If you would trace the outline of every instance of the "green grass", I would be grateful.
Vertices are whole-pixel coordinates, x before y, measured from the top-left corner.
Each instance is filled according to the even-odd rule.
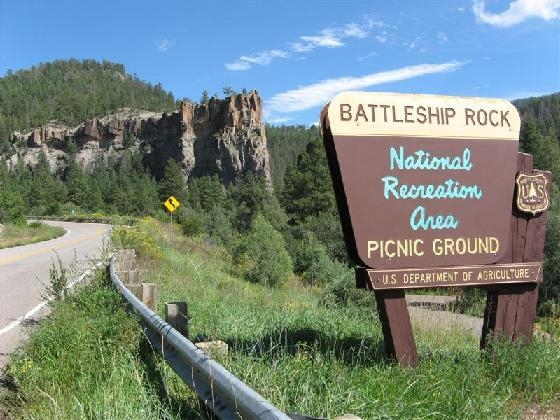
[[[12,356],[7,370],[8,376],[15,385],[5,396],[4,405],[12,418],[61,419],[102,418],[107,419],[166,419],[187,417],[192,418],[187,411],[169,401],[160,401],[161,379],[155,372],[154,365],[158,363],[144,341],[136,319],[125,311],[121,298],[111,285],[105,283],[106,272],[99,272],[96,279],[89,285],[80,289],[76,294],[56,302],[49,317],[43,321],[30,340],[18,353]]]
[[[234,276],[226,252],[194,240],[176,238],[174,247],[164,245],[163,258],[158,264],[152,261],[146,278],[160,284],[160,314],[166,301],[185,300],[189,305],[191,340],[223,340],[231,346],[229,355],[219,359],[228,369],[283,410],[330,418],[346,413],[352,413],[363,418],[450,418],[473,419],[520,418],[530,408],[559,410],[560,404],[560,344],[557,339],[536,338],[530,348],[500,344],[493,349],[495,356],[481,357],[477,336],[435,325],[414,328],[421,363],[417,369],[403,369],[385,358],[382,348],[382,335],[377,313],[373,307],[324,307],[320,305],[321,295],[318,289],[306,288],[294,282],[280,288],[272,288],[247,282]]]
[[[55,227],[36,222],[33,222],[28,225],[19,226],[17,225],[6,225],[0,233],[0,249],[29,244],[43,241],[59,237],[63,235],[65,231],[62,227]]]
[[[346,413],[352,413],[366,419],[388,418],[487,419],[523,418],[525,412],[560,415],[560,342],[557,337],[540,334],[529,348],[498,343],[483,356],[478,350],[478,337],[441,325],[413,325],[421,362],[417,369],[404,369],[385,357],[377,312],[373,306],[322,306],[322,289],[303,286],[296,280],[276,289],[236,278],[226,251],[197,240],[185,238],[152,220],[142,220],[134,229],[115,229],[116,241],[129,246],[137,243],[143,260],[143,280],[159,283],[158,311],[162,316],[165,302],[183,300],[189,303],[190,337],[193,341],[222,340],[230,345],[230,353],[216,358],[238,377],[284,411],[331,418]],[[9,393],[11,413],[15,418],[200,418],[196,397],[143,341],[135,319],[123,309],[121,300],[111,288],[99,280],[54,306],[52,315],[18,356],[13,359],[10,370],[19,388]]]

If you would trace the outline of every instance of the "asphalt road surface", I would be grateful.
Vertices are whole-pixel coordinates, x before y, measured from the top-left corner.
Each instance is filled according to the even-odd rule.
[[[59,238],[39,243],[0,250],[0,372],[5,364],[10,353],[14,351],[26,338],[26,325],[34,323],[49,310],[45,302],[45,290],[49,282],[49,270],[59,255],[64,266],[68,267],[75,259],[76,269],[72,279],[80,278],[81,274],[98,262],[101,255],[103,242],[109,232],[109,226],[103,224],[59,222],[44,222],[49,224],[64,227],[66,234]]]

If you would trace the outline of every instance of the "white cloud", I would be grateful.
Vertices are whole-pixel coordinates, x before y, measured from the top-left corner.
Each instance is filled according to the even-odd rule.
[[[372,28],[382,28],[387,26],[382,22],[367,16],[363,18],[363,23],[350,23],[343,26],[323,29],[317,33],[312,35],[301,35],[296,42],[287,43],[287,51],[281,50],[269,50],[261,52],[251,56],[242,56],[233,62],[224,64],[228,70],[247,70],[251,68],[253,64],[264,65],[269,65],[274,58],[287,58],[295,54],[300,54],[308,52],[318,48],[339,48],[344,46],[344,39],[350,38],[363,39],[368,36]]]
[[[268,65],[273,59],[279,57],[284,58],[288,56],[287,52],[280,50],[266,50],[268,51],[261,52],[253,56],[240,56],[240,60],[248,62],[252,64],[264,65]]]
[[[448,38],[445,32],[440,31],[437,35],[437,38],[440,43],[444,43],[448,41]]]
[[[265,65],[269,65],[274,58],[284,58],[288,56],[287,52],[280,50],[268,50],[256,54],[252,56],[241,56],[239,59],[232,63],[226,63],[225,65],[228,70],[237,71],[241,71],[251,69],[253,64],[264,66]]]
[[[289,44],[292,51],[298,53],[307,52],[319,47],[330,48],[336,48],[341,47],[345,44],[341,41],[342,37],[338,30],[330,29],[324,29],[317,35],[310,36],[306,35],[300,37],[300,41]]]
[[[378,42],[383,43],[387,42],[389,39],[389,35],[387,31],[382,31],[381,33],[375,36],[375,38]]]
[[[357,61],[362,62],[369,59],[377,56],[378,54],[374,51],[373,51],[368,54],[364,56],[361,56],[357,58]]]
[[[167,39],[163,39],[159,41],[158,40],[157,47],[158,51],[161,52],[165,52],[174,45],[174,42],[171,41]]]
[[[309,47],[306,51],[319,47],[334,48],[340,47],[344,45],[339,36],[333,32],[328,30],[324,30],[320,35],[312,36],[301,36],[300,39],[306,43]]]
[[[353,37],[362,39],[367,37],[368,33],[368,30],[362,25],[360,25],[353,23],[346,25],[343,30],[344,35],[348,37]]]
[[[314,107],[323,105],[334,96],[343,91],[362,89],[371,86],[410,79],[430,74],[442,73],[454,71],[458,69],[466,63],[457,60],[438,64],[423,64],[405,67],[398,69],[375,73],[360,77],[345,77],[334,79],[327,79],[311,85],[300,87],[296,89],[277,94],[264,103],[269,111],[283,113],[307,110]]]
[[[233,71],[241,71],[250,69],[252,67],[250,63],[245,61],[238,60],[232,63],[226,63],[225,65],[228,70]]]
[[[415,37],[414,40],[410,41],[411,42],[406,41],[402,44],[404,47],[410,49],[408,50],[413,50],[417,48],[419,44],[419,43],[423,43],[423,38],[424,34],[422,34],[420,35]]]
[[[370,16],[364,16],[365,24],[369,30],[375,27],[380,28],[386,28],[390,26],[386,24],[380,20],[377,20]]]
[[[560,11],[560,0],[516,0],[511,2],[508,9],[500,13],[490,13],[485,11],[485,0],[474,0],[473,7],[473,11],[478,21],[499,27],[509,27],[520,23],[530,18],[540,18],[548,21],[560,18],[559,9]]]

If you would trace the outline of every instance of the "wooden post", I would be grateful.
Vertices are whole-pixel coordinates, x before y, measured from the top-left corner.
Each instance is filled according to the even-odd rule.
[[[141,283],[142,291],[142,302],[150,309],[155,312],[157,303],[157,285],[154,283]]]
[[[485,349],[491,336],[502,335],[511,341],[522,340],[526,344],[531,343],[538,299],[538,284],[520,284],[518,285],[500,285],[491,287],[488,291],[481,338],[480,343],[481,348]],[[499,263],[510,263],[542,261],[543,257],[547,211],[533,215],[522,212],[518,209],[514,198],[512,206],[510,241],[505,256]],[[518,152],[518,171],[538,173],[542,173],[547,179],[549,189],[551,184],[551,173],[533,170],[533,156]]]
[[[130,284],[126,286],[138,299],[142,301],[142,285],[140,284]]]
[[[137,266],[136,255],[134,249],[124,249],[118,251],[116,262],[116,270],[117,274],[126,287],[130,289],[129,285],[139,283],[139,272]]]
[[[401,289],[391,289],[389,290],[374,290],[379,315],[382,327],[386,352],[388,357],[396,359],[402,367],[414,367],[418,366],[419,361],[404,291]],[[365,269],[358,269],[356,273],[358,285],[366,285],[367,289],[373,290],[370,277]]]
[[[182,335],[188,339],[188,313],[187,302],[171,302],[166,304],[165,315],[165,321],[169,324],[175,329]]]

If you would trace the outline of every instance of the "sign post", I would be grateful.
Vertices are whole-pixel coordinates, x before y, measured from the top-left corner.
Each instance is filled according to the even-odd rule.
[[[173,196],[169,196],[163,203],[166,209],[169,211],[170,215],[170,231],[171,241],[172,239],[172,232],[173,214],[179,207],[181,203],[178,199]]]
[[[336,96],[321,112],[321,127],[348,252],[357,266],[357,284],[375,292],[388,353],[396,357],[402,365],[416,366],[418,360],[404,294],[405,289],[423,287],[474,286],[503,290],[535,288],[542,279],[542,250],[545,236],[530,239],[532,248],[541,249],[527,258],[512,258],[512,244],[516,235],[524,235],[519,228],[514,230],[513,217],[546,219],[550,173],[532,172],[532,164],[519,167],[519,162],[529,159],[518,153],[520,119],[516,109],[507,101],[495,99],[403,94],[345,92]],[[488,321],[487,331],[497,331],[497,326]],[[495,292],[488,300],[499,301]],[[490,305],[489,314],[498,310]]]

